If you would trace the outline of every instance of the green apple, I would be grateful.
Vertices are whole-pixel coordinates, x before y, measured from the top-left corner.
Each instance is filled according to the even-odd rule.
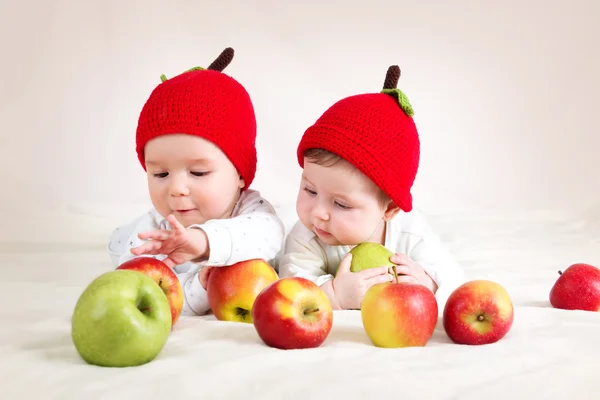
[[[369,242],[363,242],[351,249],[352,259],[350,267],[350,272],[358,272],[366,269],[384,266],[392,267],[396,266],[390,261],[390,257],[395,254],[379,243]]]
[[[143,273],[132,270],[116,270],[100,275],[89,284],[77,301],[72,318],[72,340],[80,356],[89,364],[108,367],[124,367],[141,365],[153,360],[160,352],[166,343],[171,330],[171,311],[167,297],[155,280]]]

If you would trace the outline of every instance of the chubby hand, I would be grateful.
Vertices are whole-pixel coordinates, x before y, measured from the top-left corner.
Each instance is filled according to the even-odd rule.
[[[394,267],[390,268],[390,273],[393,274],[393,270],[394,268],[397,275],[398,282],[409,282],[421,284],[427,287],[434,293],[437,291],[437,285],[433,280],[426,272],[421,265],[414,261],[407,255],[397,253],[390,257],[390,261],[395,264],[398,264]]]
[[[196,228],[187,229],[177,221],[174,215],[169,215],[167,218],[174,230],[155,230],[138,233],[138,237],[143,240],[149,240],[139,246],[131,249],[131,253],[135,255],[150,254],[154,255],[159,254],[165,254],[168,256],[163,261],[167,266],[172,267],[194,259],[206,257],[208,252],[208,240],[204,231]]]
[[[367,290],[372,286],[378,283],[389,282],[393,279],[386,266],[367,269],[357,272],[351,272],[350,269],[352,254],[348,253],[341,261],[337,274],[332,283],[336,298],[342,309],[360,309],[362,301]]]

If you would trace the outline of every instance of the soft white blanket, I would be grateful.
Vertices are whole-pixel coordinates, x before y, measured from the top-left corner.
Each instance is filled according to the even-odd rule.
[[[555,310],[549,306],[548,294],[559,270],[579,261],[600,265],[600,219],[534,213],[515,215],[474,214],[430,216],[430,220],[465,268],[469,279],[482,278],[495,280],[507,288],[515,304],[515,322],[509,334],[497,344],[476,347],[453,345],[444,333],[440,320],[434,336],[425,348],[379,349],[371,345],[362,327],[359,311],[335,312],[332,332],[321,348],[309,350],[283,351],[269,348],[262,344],[252,325],[217,321],[211,316],[180,319],[161,354],[147,365],[126,369],[101,368],[87,365],[78,357],[70,337],[70,315],[81,292],[90,281],[111,267],[102,243],[92,246],[74,242],[71,246],[6,244],[2,247],[2,281],[0,317],[0,397],[4,399],[31,398],[132,398],[329,399],[338,394],[345,399],[522,399],[562,399],[572,395],[578,399],[600,399],[600,313]]]

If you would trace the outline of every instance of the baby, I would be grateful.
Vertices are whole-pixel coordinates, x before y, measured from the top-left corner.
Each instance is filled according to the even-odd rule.
[[[179,279],[184,292],[183,315],[203,315],[209,310],[206,292],[206,282],[210,268],[230,265],[247,259],[262,258],[271,264],[284,243],[284,226],[271,205],[256,191],[249,188],[255,176],[257,160],[255,145],[256,135],[256,123],[254,109],[248,93],[237,81],[221,72],[233,59],[233,50],[228,48],[206,69],[196,67],[170,79],[160,76],[163,82],[156,87],[145,104],[139,117],[136,138],[137,157],[147,174],[149,194],[153,208],[133,221],[116,229],[110,238],[108,249],[115,267],[137,256],[154,256],[173,268]]]
[[[288,235],[279,265],[279,277],[298,276],[312,280],[325,291],[334,309],[360,309],[365,292],[374,284],[393,281],[392,271],[383,266],[355,273],[350,271],[351,258],[350,249],[363,242],[373,242],[381,244],[395,253],[390,259],[399,275],[398,281],[420,283],[436,294],[440,312],[449,294],[463,281],[463,271],[426,222],[422,215],[413,209],[411,190],[418,168],[420,156],[420,143],[411,105],[403,92],[396,88],[401,71],[395,65],[388,69],[382,92],[350,96],[335,103],[304,133],[297,150],[298,161],[303,170],[296,206],[299,219]]]

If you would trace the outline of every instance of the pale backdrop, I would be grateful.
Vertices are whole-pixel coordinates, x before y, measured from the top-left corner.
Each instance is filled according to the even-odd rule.
[[[229,45],[237,52],[226,72],[244,84],[254,100],[258,122],[258,171],[254,186],[275,204],[294,204],[300,170],[295,159],[295,147],[302,133],[332,102],[349,95],[380,90],[388,65],[399,64],[403,72],[399,85],[413,103],[422,143],[422,162],[414,189],[416,205],[427,213],[548,210],[552,212],[598,213],[600,201],[600,169],[597,158],[600,141],[599,107],[600,77],[600,3],[596,0],[552,1],[382,1],[217,1],[33,1],[1,2],[0,122],[2,127],[0,158],[2,241],[76,240],[100,244],[113,224],[123,222],[148,206],[145,176],[135,156],[134,137],[139,110],[163,73],[170,77],[196,65],[205,66]]]

